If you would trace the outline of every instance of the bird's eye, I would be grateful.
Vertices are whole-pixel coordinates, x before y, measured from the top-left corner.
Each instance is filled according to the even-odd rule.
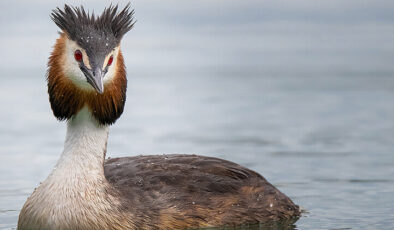
[[[113,60],[113,56],[112,54],[108,60],[107,66],[110,66],[112,64]]]
[[[81,62],[82,60],[82,52],[80,50],[76,50],[74,54],[74,57],[76,61]]]

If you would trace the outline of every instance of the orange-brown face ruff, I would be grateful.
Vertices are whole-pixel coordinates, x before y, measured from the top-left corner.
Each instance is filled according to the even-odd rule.
[[[133,12],[128,4],[124,9],[118,12],[118,6],[111,6],[105,9],[101,15],[90,14],[81,7],[72,7],[65,5],[64,10],[57,8],[51,13],[51,18],[62,31],[60,37],[57,41],[48,63],[48,76],[47,74],[49,98],[54,115],[60,120],[70,119],[86,106],[90,111],[92,116],[102,125],[111,125],[122,115],[126,97],[127,82],[123,58],[119,48],[122,37],[133,28]]]
[[[65,69],[64,64],[66,57],[66,43],[69,38],[65,33],[62,33],[59,39],[58,38],[48,64],[48,73],[47,77],[49,98],[54,115],[60,120],[64,120],[72,118],[72,116],[76,114],[85,106],[89,108],[92,114],[98,121],[101,125],[109,125],[114,123],[119,118],[123,111],[126,98],[127,78],[122,54],[120,49],[116,58],[113,74],[110,80],[104,84],[104,92],[101,94],[93,89],[87,89],[77,86],[71,79],[65,75]]]

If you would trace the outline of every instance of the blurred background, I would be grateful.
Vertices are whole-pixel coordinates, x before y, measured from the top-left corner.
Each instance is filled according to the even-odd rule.
[[[333,0],[328,1],[300,0],[277,1],[271,0],[257,1],[207,0],[193,1],[171,0],[165,1],[139,0],[132,2],[137,22],[133,30],[124,37],[122,45],[127,67],[129,83],[125,113],[111,129],[108,151],[110,157],[144,154],[191,153],[220,157],[256,170],[308,212],[295,224],[295,229],[394,229],[394,2],[387,1]],[[15,229],[19,211],[29,194],[51,171],[62,151],[65,134],[65,123],[56,121],[49,106],[45,79],[46,63],[58,34],[58,29],[48,16],[53,8],[63,6],[64,1],[13,1],[5,0],[0,2],[0,216],[0,229]],[[86,9],[99,13],[111,2],[90,0],[83,3]],[[81,5],[79,1],[67,1],[68,4]],[[119,1],[122,7],[127,1]]]

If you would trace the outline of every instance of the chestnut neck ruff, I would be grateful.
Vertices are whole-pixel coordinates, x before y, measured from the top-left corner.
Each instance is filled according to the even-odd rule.
[[[120,117],[123,111],[126,99],[127,80],[123,57],[120,51],[118,55],[115,75],[111,81],[105,84],[103,94],[99,94],[93,90],[86,90],[78,88],[70,79],[65,76],[62,67],[62,62],[64,59],[66,34],[64,32],[57,40],[53,51],[49,59],[48,66],[49,67],[47,75],[49,99],[55,117],[60,120],[69,120],[81,110],[85,106],[87,106],[91,112],[92,116],[102,125],[112,125]]]

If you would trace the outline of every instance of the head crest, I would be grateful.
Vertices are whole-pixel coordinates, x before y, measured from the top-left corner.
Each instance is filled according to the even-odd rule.
[[[103,13],[99,16],[86,12],[83,6],[79,7],[71,7],[67,5],[64,6],[64,10],[57,8],[52,12],[51,17],[58,27],[64,31],[72,39],[76,41],[80,39],[80,36],[85,35],[87,31],[95,30],[100,32],[104,36],[113,36],[118,44],[119,43],[124,34],[131,30],[134,24],[133,19],[134,10],[130,10],[130,3],[128,3],[122,11],[118,12],[118,5],[111,5],[107,8],[104,9]]]

